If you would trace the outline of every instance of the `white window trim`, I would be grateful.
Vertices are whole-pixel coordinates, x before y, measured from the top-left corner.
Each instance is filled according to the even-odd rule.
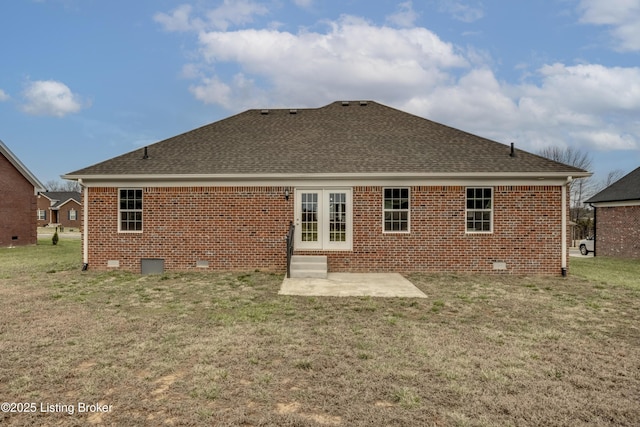
[[[77,220],[77,210],[76,210],[72,208],[68,212],[68,218],[70,221],[74,221]],[[72,216],[73,213],[73,218]]]
[[[411,187],[403,186],[395,186],[391,187],[382,187],[382,213],[381,217],[382,233],[385,234],[410,234],[411,230]],[[406,208],[407,216],[407,230],[397,230],[397,231],[385,229],[385,214],[388,210],[389,212],[398,211],[406,211],[403,209],[391,209],[389,210],[385,209],[385,189],[408,189],[408,201],[409,205],[407,210]]]
[[[143,215],[144,207],[144,193],[143,188],[139,187],[124,187],[122,188],[118,188],[118,196],[117,200],[118,206],[118,213],[117,217],[118,229],[118,233],[131,233],[138,234],[143,233],[144,227],[144,213]],[[140,190],[141,192],[142,205],[142,209],[140,210],[142,219],[141,218],[142,230],[122,230],[121,227],[122,223],[121,216],[122,209],[120,208],[121,202],[121,190]],[[124,210],[128,212],[135,211],[139,210],[132,210],[126,209],[128,210]]]
[[[484,186],[469,186],[465,188],[464,193],[465,207],[464,226],[466,234],[492,234],[494,231],[494,211],[495,189],[494,187]],[[467,209],[467,203],[468,199],[467,196],[467,189],[491,189],[491,209]],[[469,211],[490,211],[490,231],[485,231],[469,230],[467,226],[467,215]]]
[[[37,212],[37,220],[42,221],[46,220],[46,210],[42,209],[38,209]]]

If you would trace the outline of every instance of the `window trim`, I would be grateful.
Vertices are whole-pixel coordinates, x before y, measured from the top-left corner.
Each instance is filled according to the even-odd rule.
[[[494,204],[495,188],[488,186],[481,186],[477,187],[465,187],[465,208],[464,225],[466,234],[492,234],[494,231]],[[469,199],[467,193],[469,189],[475,190],[480,189],[484,190],[487,189],[491,190],[491,198],[490,209],[469,209],[467,206]],[[488,230],[470,230],[468,227],[468,219],[467,219],[469,211],[476,212],[489,212],[490,214],[489,227],[491,228]]]
[[[37,212],[37,220],[40,221],[46,221],[47,219],[46,210],[44,209],[38,209]]]
[[[126,187],[128,188],[118,188],[118,214],[117,218],[118,224],[118,233],[142,233],[144,230],[144,218],[143,214],[144,204],[144,192],[142,188],[138,188],[136,187],[132,188]],[[138,190],[142,193],[140,195],[141,199],[142,207],[141,209],[121,209],[121,197],[122,191],[127,191],[130,190]],[[121,216],[122,212],[140,212],[141,216],[141,230],[122,230],[122,220]]]
[[[68,212],[68,220],[72,221],[76,221],[78,216],[77,212],[79,212],[73,208],[71,208]],[[72,212],[73,214],[73,219],[72,216]]]
[[[383,234],[411,234],[411,187],[404,186],[398,187],[394,186],[392,187],[382,187],[382,213],[381,217],[382,223],[382,230]],[[408,208],[406,209],[385,209],[385,191],[394,189],[407,190]],[[407,230],[386,230],[385,225],[386,225],[385,216],[385,212],[404,212],[407,211]]]

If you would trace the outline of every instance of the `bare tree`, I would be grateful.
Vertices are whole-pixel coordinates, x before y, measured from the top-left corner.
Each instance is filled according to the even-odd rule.
[[[610,186],[612,184],[620,179],[625,175],[624,171],[623,171],[619,169],[615,169],[617,170],[610,171],[607,176],[603,183],[602,182],[597,191],[600,191],[605,188]]]
[[[585,170],[590,170],[592,166],[592,159],[589,153],[572,147],[563,148],[557,147],[547,147],[540,151],[539,155],[558,162]],[[582,202],[586,199],[587,195],[593,193],[594,187],[589,178],[577,178],[571,182],[569,187],[571,198],[571,206],[575,208],[582,208]]]
[[[588,177],[584,178],[576,178],[569,184],[570,202],[570,217],[578,226],[582,237],[588,236],[591,226],[591,213],[586,210],[583,201],[596,192],[596,184]],[[548,147],[538,152],[538,154],[549,159],[585,170],[590,170],[592,166],[592,159],[589,153],[572,147],[563,148],[557,147]]]
[[[66,181],[50,180],[45,183],[45,187],[46,187],[48,191],[73,191],[80,192],[80,185],[75,181]]]

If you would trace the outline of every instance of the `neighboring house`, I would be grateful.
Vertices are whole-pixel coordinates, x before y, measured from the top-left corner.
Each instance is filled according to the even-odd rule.
[[[291,221],[295,226],[295,255],[325,255],[329,271],[363,272],[416,271],[504,272],[522,274],[558,274],[567,272],[568,197],[567,184],[574,177],[589,177],[589,173],[371,101],[335,102],[320,108],[298,109],[250,110],[69,174],[63,178],[82,181],[85,220],[83,233],[84,263],[95,269],[117,268],[140,272],[145,263],[160,263],[162,270],[187,270],[199,267],[219,270],[262,269],[284,271],[286,264],[285,238]]]
[[[40,193],[38,196],[37,216],[38,226],[53,226],[72,227],[79,228],[81,224],[81,192],[60,192],[46,191]]]
[[[628,258],[640,258],[640,166],[633,171],[589,199],[584,203],[588,203],[595,208],[594,212],[595,248],[594,253],[598,255]]]
[[[36,194],[45,189],[42,184],[9,149],[0,139],[0,247],[33,244],[37,243],[36,209]]]

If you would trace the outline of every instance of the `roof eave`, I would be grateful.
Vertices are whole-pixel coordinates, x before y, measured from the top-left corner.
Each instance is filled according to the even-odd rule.
[[[376,173],[290,173],[284,174],[278,173],[256,174],[97,174],[93,175],[87,174],[71,174],[63,175],[62,179],[73,180],[83,183],[104,181],[119,182],[143,181],[147,182],[162,181],[177,181],[181,182],[198,181],[225,182],[223,181],[300,180],[310,181],[317,180],[381,180],[424,179],[428,180],[449,179],[493,179],[510,180],[535,179],[540,181],[561,179],[566,180],[592,176],[591,172],[561,171],[559,172],[471,172],[449,173],[382,172]]]

